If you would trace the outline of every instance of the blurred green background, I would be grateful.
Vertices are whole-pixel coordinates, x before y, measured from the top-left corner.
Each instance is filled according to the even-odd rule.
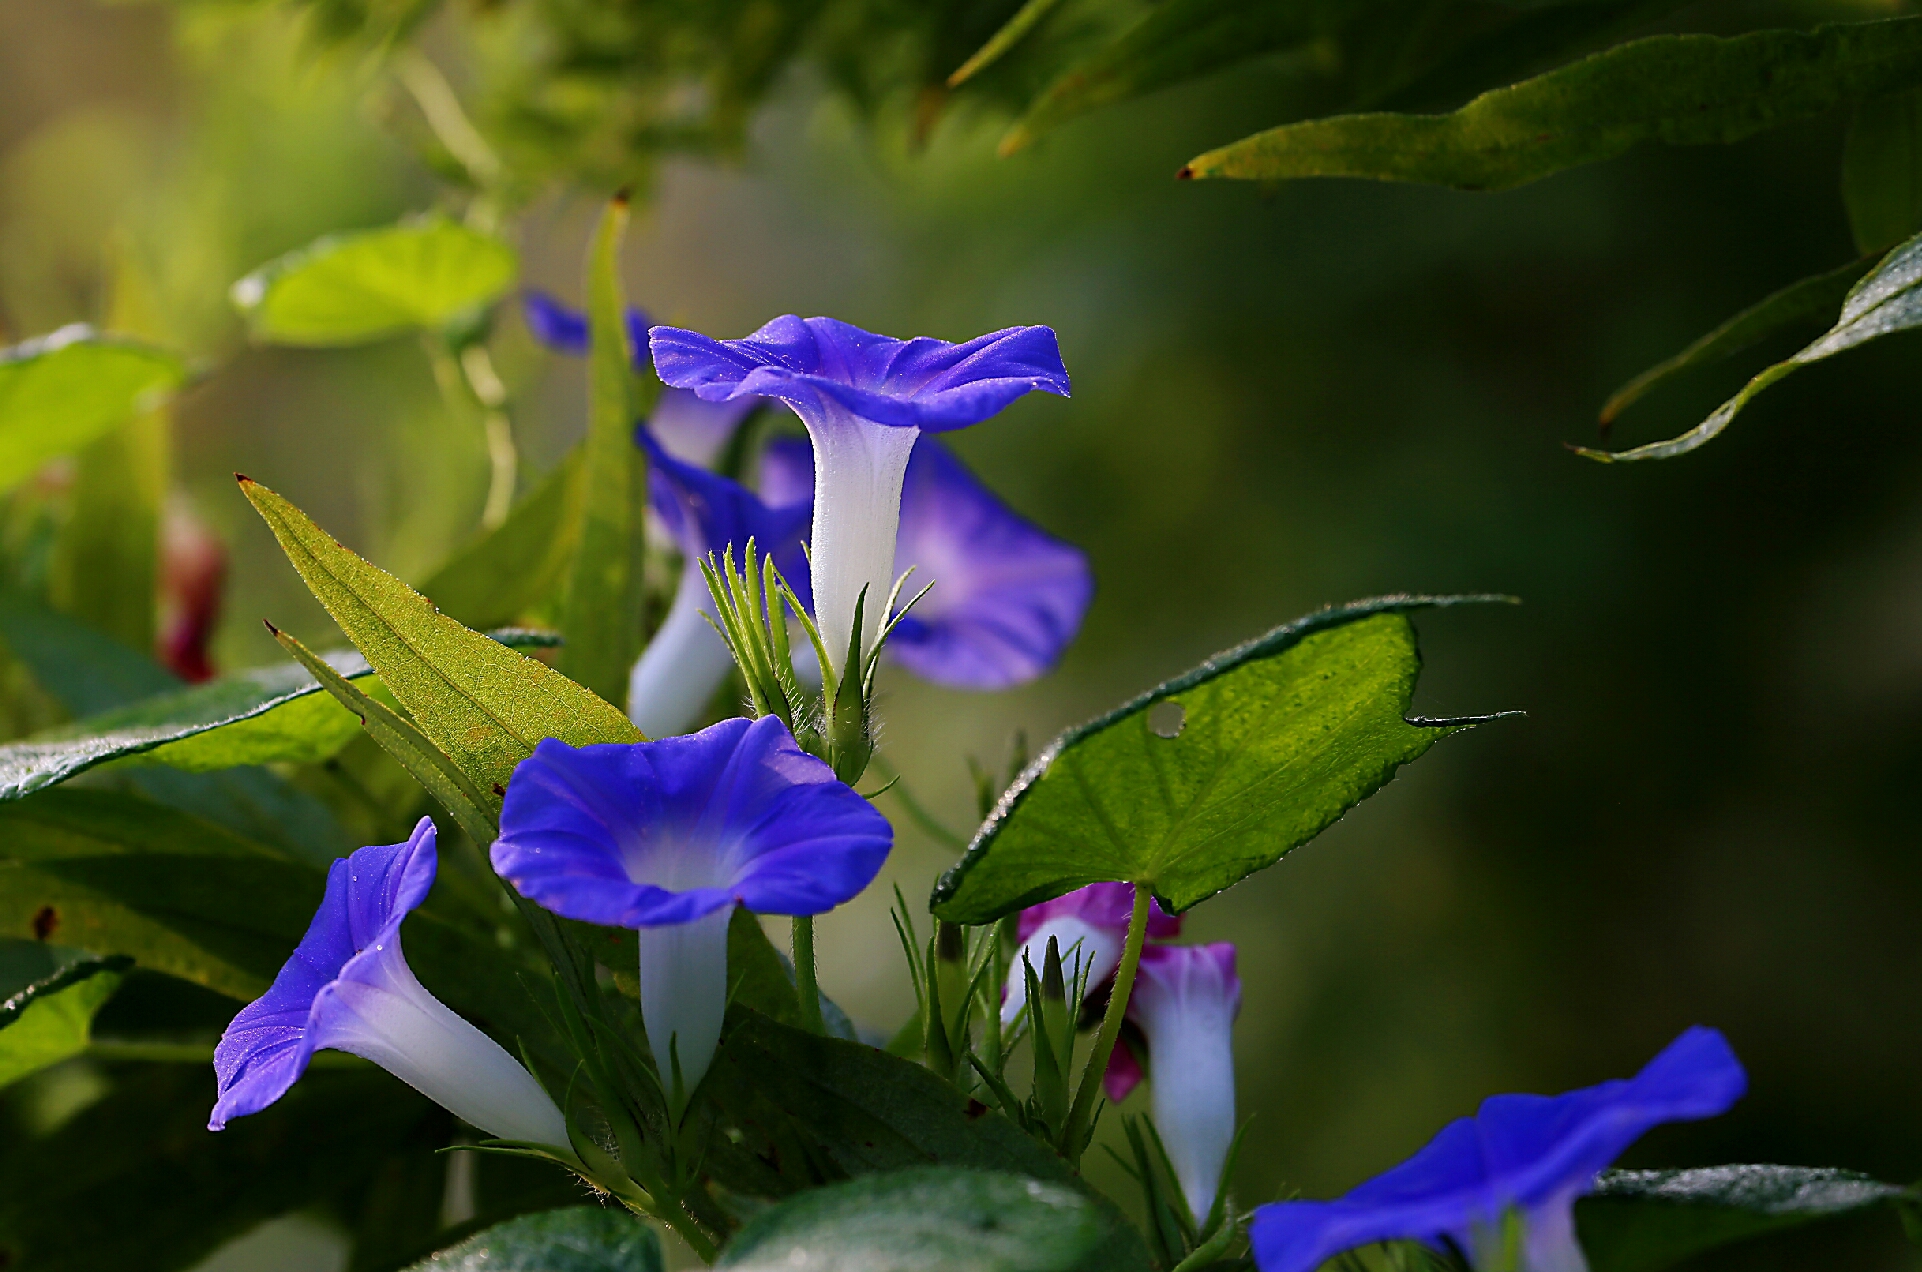
[[[1915,817],[1922,764],[1922,436],[1915,336],[1898,336],[1811,369],[1763,397],[1712,447],[1676,462],[1607,468],[1572,457],[1608,390],[1771,289],[1853,256],[1837,189],[1838,117],[1723,149],[1649,150],[1498,196],[1352,183],[1182,185],[1172,174],[1194,152],[1267,123],[1279,87],[1260,64],[1073,123],[1010,160],[994,157],[1001,119],[953,115],[917,146],[906,109],[863,118],[805,70],[785,77],[736,160],[666,162],[643,203],[627,258],[628,293],[660,319],[734,337],[779,313],[830,314],[878,331],[960,338],[1019,322],[1054,326],[1076,385],[1073,400],[1025,400],[954,444],[1020,510],[1092,552],[1100,588],[1082,638],[1054,677],[1016,693],[978,697],[888,678],[883,748],[925,802],[958,829],[975,816],[964,755],[1001,764],[1018,728],[1037,742],[1225,646],[1324,604],[1390,591],[1506,591],[1526,603],[1421,617],[1427,667],[1416,706],[1425,713],[1528,712],[1448,741],[1310,846],[1190,915],[1187,936],[1238,943],[1246,995],[1237,1039],[1242,1109],[1255,1118],[1235,1186],[1243,1202],[1333,1193],[1392,1163],[1496,1090],[1551,1091],[1629,1073],[1690,1022],[1722,1027],[1750,1068],[1753,1092],[1728,1118],[1651,1134],[1625,1165],[1756,1161],[1847,1166],[1901,1182],[1922,1176],[1922,874]],[[353,352],[248,350],[224,288],[252,266],[330,230],[379,225],[436,199],[390,80],[353,50],[319,50],[278,7],[3,0],[0,18],[0,344],[102,315],[109,250],[140,255],[183,347],[224,368],[180,401],[174,478],[235,554],[217,658],[224,669],[277,659],[260,618],[328,644],[333,630],[230,483],[236,469],[276,487],[370,559],[417,580],[473,528],[485,494],[488,457],[472,422],[450,417],[408,341]],[[823,985],[867,1025],[891,1028],[912,1006],[880,887],[824,924]],[[536,351],[512,317],[495,340],[525,455],[538,471],[583,431],[583,366]],[[605,189],[544,195],[518,230],[528,280],[576,300],[586,234]],[[1915,1267],[1884,1215],[1859,1227],[1739,1249],[1714,1267]],[[1791,339],[1662,391],[1618,422],[1620,441],[1653,440],[1692,424]],[[899,817],[889,881],[920,897],[951,855]]]

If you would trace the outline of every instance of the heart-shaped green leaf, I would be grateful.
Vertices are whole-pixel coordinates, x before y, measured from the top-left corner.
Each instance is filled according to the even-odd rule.
[[[716,1266],[741,1272],[1047,1272],[1145,1272],[1150,1265],[1145,1249],[1118,1214],[1068,1185],[995,1172],[949,1167],[933,1167],[876,1175],[808,1190],[755,1216],[729,1243]]]
[[[75,451],[134,415],[158,403],[185,378],[187,368],[180,356],[139,342],[99,333],[84,325],[72,325],[47,336],[0,351],[0,491],[15,485],[54,457]]]
[[[514,249],[497,239],[443,218],[429,218],[375,230],[330,235],[264,266],[236,282],[230,293],[259,340],[307,347],[359,344],[413,330],[438,328],[498,299],[512,286],[519,267]]]
[[[1384,597],[1319,612],[1224,653],[1097,720],[1062,734],[1015,780],[958,863],[936,885],[932,908],[940,918],[976,925],[1091,883],[1112,880],[1148,886],[1170,912],[1179,912],[1278,861],[1380,787],[1440,737],[1491,717],[1433,721],[1406,719],[1420,663],[1408,610],[1502,597]]]

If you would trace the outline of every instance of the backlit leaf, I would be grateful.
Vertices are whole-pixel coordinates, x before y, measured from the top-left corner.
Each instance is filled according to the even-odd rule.
[[[977,925],[1096,881],[1121,881],[1148,886],[1170,912],[1180,912],[1271,864],[1318,834],[1440,738],[1480,720],[1406,720],[1420,664],[1409,610],[1496,597],[1388,597],[1319,612],[1234,649],[1055,739],[1006,791],[962,858],[936,885],[932,908],[939,918]]]
[[[87,1046],[93,1017],[118,988],[131,959],[118,957],[103,959],[88,958],[72,964],[0,1001],[0,1087],[81,1052]]]
[[[0,490],[14,486],[55,456],[72,453],[161,400],[184,380],[187,366],[179,356],[145,344],[97,332],[85,325],[75,325],[0,351]]]
[[[1758,1165],[1735,1165],[1683,1170],[1605,1172],[1594,1193],[1576,1203],[1578,1233],[1593,1272],[1658,1272],[1702,1251],[1768,1232],[1900,1203],[1915,1204],[1916,1192],[1839,1169]]]
[[[1607,463],[1669,458],[1692,451],[1716,437],[1756,395],[1797,370],[1878,337],[1922,325],[1922,234],[1895,248],[1849,291],[1834,327],[1794,355],[1763,370],[1698,426],[1675,438],[1618,452],[1589,448],[1575,448],[1578,454]]]
[[[1268,180],[1339,176],[1425,183],[1474,190],[1509,189],[1572,167],[1610,159],[1645,141],[1679,145],[1727,143],[1823,113],[1846,102],[1907,88],[1922,71],[1922,17],[1826,25],[1809,32],[1765,31],[1736,36],[1660,35],[1623,44],[1518,84],[1485,93],[1454,112],[1440,115],[1355,114],[1282,125],[1202,155],[1181,170],[1183,176]]]
[[[997,1172],[939,1167],[876,1175],[810,1190],[758,1214],[730,1241],[716,1266],[743,1272],[833,1272],[856,1268],[882,1272],[1143,1272],[1150,1266],[1145,1249],[1120,1217],[1083,1192],[1062,1184]]]
[[[235,283],[230,293],[258,339],[278,344],[325,346],[357,344],[413,330],[436,328],[499,299],[513,285],[519,265],[513,249],[499,240],[452,221],[430,218],[368,231],[330,235],[258,269]]]
[[[618,709],[556,671],[440,614],[426,598],[340,545],[290,503],[258,483],[243,479],[243,490],[270,527],[303,579],[421,730],[483,792],[501,795],[514,768],[546,736],[577,744],[638,741],[640,734]]]

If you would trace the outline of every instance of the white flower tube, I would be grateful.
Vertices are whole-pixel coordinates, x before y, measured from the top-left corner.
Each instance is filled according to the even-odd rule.
[[[727,1001],[727,937],[733,906],[724,906],[685,923],[638,928],[642,1020],[664,1087],[671,1088],[674,1070],[670,1057],[677,1059],[685,1093],[691,1093],[709,1068],[719,1042]]]
[[[1098,989],[1114,972],[1120,960],[1127,930],[1091,923],[1081,916],[1062,914],[1046,918],[1015,951],[1003,997],[1001,1015],[1003,1026],[1012,1024],[1025,1005],[1027,989],[1024,959],[1031,961],[1038,978],[1042,973],[1049,938],[1057,940],[1066,984],[1071,988],[1075,978],[1085,970],[1088,989]]]
[[[815,449],[815,494],[810,542],[810,572],[817,623],[836,675],[845,677],[856,603],[866,589],[859,649],[863,659],[872,650],[881,630],[894,580],[893,573],[903,477],[919,428],[873,424],[838,410],[823,421],[804,418]]]
[[[1231,1027],[1240,1005],[1240,984],[1235,971],[1235,946],[1226,943],[1201,946],[1154,946],[1144,951],[1127,1011],[1146,1034],[1154,1122],[1196,1223],[1204,1221],[1213,1205],[1235,1131],[1235,1092]]]

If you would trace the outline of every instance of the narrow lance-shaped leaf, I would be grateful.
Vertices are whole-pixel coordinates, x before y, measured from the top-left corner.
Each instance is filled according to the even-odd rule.
[[[132,960],[122,957],[82,959],[0,1001],[0,1087],[80,1053],[88,1045],[92,1019],[117,989]]]
[[[514,767],[546,736],[576,744],[636,741],[640,735],[619,710],[554,670],[442,615],[421,595],[343,547],[285,499],[244,477],[241,484],[314,594],[367,659],[422,732],[483,792],[503,791]]]
[[[73,452],[159,402],[186,378],[186,365],[178,355],[145,344],[97,332],[84,325],[75,325],[0,351],[0,491],[12,487],[54,457]]]
[[[773,1272],[795,1268],[913,1268],[921,1272],[1146,1272],[1150,1265],[1146,1250],[1122,1217],[1084,1193],[1060,1184],[989,1171],[934,1167],[874,1176],[809,1190],[756,1215],[730,1242],[716,1266],[739,1272]]]
[[[357,344],[414,330],[438,328],[500,298],[513,284],[519,264],[511,246],[458,223],[436,217],[368,231],[330,235],[261,267],[232,285],[231,295],[258,340],[300,346],[332,346]]]
[[[1576,1204],[1577,1229],[1592,1272],[1658,1272],[1703,1251],[1773,1231],[1841,1217],[1879,1207],[1914,1206],[1920,1200],[1915,1192],[1839,1169],[1762,1165],[1733,1165],[1681,1170],[1604,1172],[1595,1191]]]
[[[483,629],[509,624],[554,594],[566,576],[577,545],[583,470],[578,446],[526,496],[514,506],[504,522],[457,553],[421,584],[420,589],[442,612],[472,628]]]
[[[1794,326],[1819,322],[1840,305],[1853,285],[1874,263],[1872,259],[1862,259],[1792,283],[1744,309],[1676,354],[1636,376],[1613,393],[1598,414],[1604,426],[1649,391],[1673,377],[1731,355]]]
[[[1844,148],[1842,190],[1852,232],[1859,251],[1867,255],[1880,252],[1922,231],[1922,88],[1863,101],[1856,110]]]
[[[611,701],[625,702],[628,673],[641,650],[644,601],[642,563],[646,476],[645,458],[633,439],[638,402],[618,258],[630,214],[625,194],[609,203],[590,250],[586,274],[591,346],[588,362],[589,416],[577,547],[563,605],[561,627],[566,640],[559,664],[570,676]]]
[[[1794,355],[1763,370],[1698,426],[1675,438],[1618,452],[1589,448],[1574,448],[1578,454],[1606,463],[1670,458],[1696,449],[1716,437],[1756,395],[1797,370],[1881,336],[1922,325],[1922,234],[1895,248],[1849,291],[1836,324],[1826,333]]]
[[[1497,190],[1522,185],[1565,169],[1612,158],[1641,143],[1723,144],[1824,113],[1840,104],[1905,88],[1922,72],[1922,17],[1825,26],[1809,32],[1765,31],[1736,36],[1664,35],[1632,41],[1531,79],[1483,94],[1452,113],[1438,115],[1356,114],[1282,125],[1202,155],[1182,169],[1181,176],[1267,180],[1339,176],[1425,183],[1472,190]]]
[[[1103,717],[1060,735],[1008,788],[962,858],[936,885],[932,907],[938,918],[977,925],[1097,881],[1130,882],[1150,888],[1169,912],[1180,912],[1269,865],[1318,834],[1442,737],[1490,717],[1437,721],[1406,719],[1420,665],[1408,610],[1503,597],[1386,597],[1319,612],[1220,655]]]

